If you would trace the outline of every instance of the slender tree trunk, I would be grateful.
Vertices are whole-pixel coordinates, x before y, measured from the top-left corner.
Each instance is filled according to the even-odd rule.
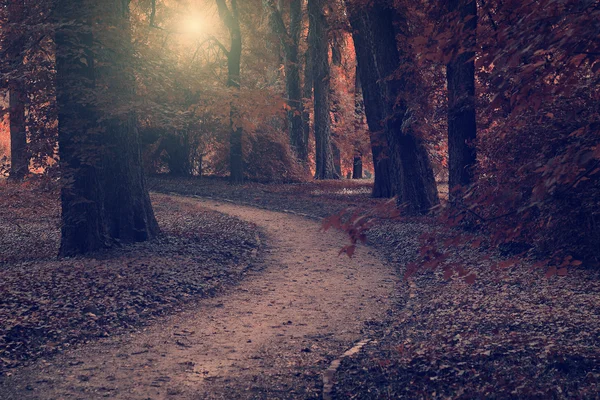
[[[243,132],[239,119],[239,113],[236,102],[235,100],[231,107],[230,118],[230,178],[232,183],[238,184],[243,182]],[[242,43],[241,40],[241,33],[238,22],[231,31],[231,48],[228,59],[228,86],[239,90],[240,86],[240,70]],[[235,0],[231,3],[235,5]]]
[[[362,24],[366,28],[366,48],[371,50],[377,78],[374,87],[378,87],[379,96],[384,107],[384,130],[387,141],[392,173],[391,178],[392,192],[397,195],[399,204],[403,205],[409,213],[425,213],[438,203],[436,183],[427,152],[421,140],[416,136],[411,127],[411,118],[406,99],[410,92],[414,90],[414,78],[411,73],[405,72],[399,77],[392,76],[402,64],[410,62],[410,56],[398,48],[396,36],[404,34],[405,16],[396,8],[378,1],[368,10],[355,10],[350,13],[356,17],[351,18],[356,24],[356,19],[362,19]],[[364,89],[367,81],[373,79],[373,73],[360,73]],[[359,69],[368,65],[362,65],[359,58]],[[365,108],[367,105],[367,96],[365,96]]]
[[[459,14],[452,20],[457,21],[455,26],[463,27],[457,36],[460,41],[454,46],[457,54],[447,65],[448,111],[449,178],[450,198],[452,202],[456,186],[467,186],[473,182],[473,171],[476,161],[476,151],[474,142],[476,138],[475,81],[475,63],[474,65],[477,19],[477,11],[476,0],[449,0],[447,4],[448,12]]]
[[[369,43],[372,41],[366,18],[363,18],[362,11],[354,7],[349,7],[350,19],[353,30],[353,39],[355,47],[357,62],[357,79],[360,83],[360,88],[369,130],[374,170],[374,183],[372,196],[376,198],[389,198],[393,196],[391,181],[391,168],[390,159],[386,153],[388,147],[383,124],[384,120],[384,109],[383,98],[380,91],[376,69],[376,62]]]
[[[354,96],[356,124],[357,128],[362,131],[362,127],[365,125],[364,104],[361,91],[360,78],[358,71],[356,67],[355,75]],[[357,142],[355,145],[353,160],[352,179],[362,179],[363,177],[362,148],[361,143]]]
[[[362,179],[363,177],[363,171],[362,154],[358,151],[354,156],[353,162],[353,166],[352,179]]]
[[[11,165],[9,173],[9,179],[17,181],[23,180],[29,171],[29,159],[27,145],[25,108],[26,100],[25,78],[23,75],[23,66],[25,46],[25,27],[24,23],[25,13],[25,5],[23,0],[13,0],[8,3],[8,21],[7,43],[5,43],[7,50],[6,54],[11,66],[11,71],[15,76],[8,82],[9,92],[10,147],[11,157]]]
[[[25,107],[24,92],[23,94],[22,86],[17,83],[12,83],[9,95],[9,108],[10,130],[10,147],[11,161],[9,175],[9,180],[22,181],[29,171],[29,158],[27,153],[27,149]]]
[[[302,27],[302,0],[290,0],[290,34],[291,42],[287,58],[287,63],[288,69],[286,75],[286,83],[288,94],[288,104],[290,108],[288,111],[288,118],[290,125],[290,129],[291,143],[296,152],[298,159],[304,163],[308,163],[308,143],[305,139],[303,120],[302,116],[304,112],[300,74],[299,46]]]
[[[231,0],[231,11],[224,0],[216,0],[220,17],[228,29],[230,34],[230,49],[227,54],[228,68],[228,77],[227,86],[239,90],[240,86],[240,70],[242,46],[242,39],[237,4],[237,0]],[[231,104],[230,119],[230,179],[231,183],[238,184],[242,183],[244,178],[243,167],[243,130],[240,124],[239,112],[237,109],[237,102],[235,97]]]
[[[310,29],[309,43],[311,47],[313,67],[314,107],[314,127],[316,146],[316,168],[315,179],[340,179],[335,170],[331,141],[330,101],[330,69],[329,62],[328,29],[326,20],[323,10],[323,0],[308,0],[308,6]]]
[[[332,143],[333,160],[334,164],[335,172],[339,178],[343,178],[342,171],[341,152],[334,140]]]
[[[312,61],[310,44],[309,44],[304,55],[304,80],[302,90],[302,94],[303,104],[311,103],[313,96]],[[304,142],[307,147],[307,155],[310,136],[310,114],[309,107],[305,106],[304,105],[302,114],[303,128],[303,134]],[[308,33],[308,39],[311,36],[310,31],[311,29],[309,24]]]
[[[302,92],[300,78],[299,51],[299,47],[302,24],[302,0],[290,0],[290,21],[289,32],[285,25],[283,19],[279,10],[272,1],[267,1],[267,6],[271,14],[273,27],[280,40],[285,53],[286,90],[288,110],[287,115],[290,138],[290,142],[298,159],[305,164],[308,162],[308,144],[305,140],[303,121],[303,111]]]
[[[131,48],[127,3],[120,0],[104,0],[85,3],[71,0],[57,0],[55,14],[59,27],[56,32],[57,99],[59,126],[59,152],[64,184],[61,194],[62,222],[60,255],[67,256],[89,252],[116,244],[147,240],[159,232],[145,184],[135,114],[121,111],[134,94],[134,77],[125,67]],[[101,16],[102,25],[92,25],[95,16]],[[98,108],[100,104],[115,107],[113,109]],[[102,60],[101,67],[96,66],[96,59]],[[99,30],[96,38],[92,30]]]

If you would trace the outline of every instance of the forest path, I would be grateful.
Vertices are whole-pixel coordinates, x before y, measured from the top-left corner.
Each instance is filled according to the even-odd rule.
[[[101,398],[124,399],[189,399],[316,398],[321,397],[322,375],[331,362],[358,341],[369,337],[364,331],[366,322],[382,320],[391,302],[397,280],[392,267],[384,264],[371,248],[359,248],[352,259],[338,255],[340,248],[347,244],[347,238],[340,232],[319,232],[320,224],[293,215],[202,199],[185,199],[200,206],[235,216],[256,224],[266,232],[268,242],[263,257],[265,269],[253,273],[240,284],[213,298],[200,301],[197,307],[168,318],[161,323],[134,334],[108,339],[71,351],[49,363],[39,362],[8,378],[0,392],[2,399],[90,399]]]

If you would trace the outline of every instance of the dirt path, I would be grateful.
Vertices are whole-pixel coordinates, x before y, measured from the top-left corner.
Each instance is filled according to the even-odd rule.
[[[48,363],[42,361],[9,377],[0,388],[0,399],[90,399],[101,398],[124,399],[182,399],[319,398],[322,388],[322,374],[333,360],[358,341],[368,338],[364,322],[381,320],[388,307],[396,282],[392,268],[383,264],[373,252],[365,248],[359,249],[352,260],[337,253],[347,240],[342,234],[335,232],[319,233],[319,224],[296,216],[206,200],[188,199],[203,206],[255,223],[267,233],[268,242],[264,259],[266,268],[224,294],[202,302],[195,310],[183,312],[137,334],[105,340],[70,352]]]

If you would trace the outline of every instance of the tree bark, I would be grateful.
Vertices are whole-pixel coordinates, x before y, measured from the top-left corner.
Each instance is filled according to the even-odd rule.
[[[55,14],[59,27],[55,34],[57,79],[57,96],[59,127],[59,152],[64,184],[61,192],[62,222],[60,256],[69,256],[86,253],[117,244],[148,240],[158,233],[158,226],[155,220],[145,182],[135,115],[122,109],[134,95],[134,77],[126,67],[131,48],[127,2],[120,0],[103,0],[84,4],[71,0],[57,0]],[[97,66],[96,59],[101,59],[101,67]],[[102,23],[92,25],[94,18]]]
[[[305,164],[308,162],[308,143],[304,140],[303,113],[302,92],[300,78],[299,51],[299,47],[302,24],[302,0],[290,0],[290,16],[289,33],[286,27],[280,12],[272,1],[266,2],[272,17],[274,29],[279,38],[285,54],[286,93],[287,97],[286,101],[288,108],[287,113],[290,142],[298,159]]]
[[[391,166],[391,191],[398,196],[398,203],[406,208],[407,213],[426,213],[438,203],[437,188],[427,152],[422,142],[412,129],[411,115],[406,98],[414,89],[414,76],[409,72],[404,72],[399,77],[396,73],[400,66],[411,61],[410,55],[399,49],[396,37],[404,34],[405,17],[398,9],[383,2],[377,2],[367,10],[353,9],[351,20],[356,26],[357,20],[363,20],[357,25],[362,25],[366,35],[362,35],[365,40],[362,45],[371,52],[376,74],[366,72],[360,73],[364,88],[370,84],[377,89],[374,94],[381,97],[378,106],[383,104],[383,126],[387,143]],[[359,57],[359,70],[368,67],[368,62],[362,64]],[[365,95],[365,107],[370,99]],[[354,31],[361,26],[353,27]]]
[[[216,0],[220,17],[223,22],[228,29],[230,34],[230,49],[227,53],[228,75],[227,86],[239,90],[240,88],[240,70],[242,46],[242,38],[239,20],[239,14],[236,0],[231,0],[231,11],[224,0]],[[243,183],[244,178],[243,165],[243,130],[240,124],[238,111],[235,97],[231,104],[230,117],[230,183],[239,184]]]
[[[474,142],[476,138],[477,129],[476,124],[475,95],[475,67],[474,63],[477,21],[477,11],[476,0],[448,0],[447,5],[448,14],[458,13],[452,19],[460,31],[454,36],[459,39],[453,47],[454,57],[447,65],[448,109],[448,135],[450,200],[452,201],[456,193],[455,188],[459,186],[467,186],[471,184],[473,179],[473,171],[476,161],[476,151]]]
[[[341,152],[334,140],[332,143],[332,149],[333,157],[335,172],[339,178],[343,178],[342,171]]]
[[[355,68],[354,97],[355,115],[357,127],[360,131],[365,124],[364,103],[362,95],[360,80],[360,76],[358,72],[358,67]],[[362,160],[363,152],[361,143],[357,141],[355,145],[353,161],[352,179],[363,179],[363,164]]]
[[[29,172],[29,159],[27,145],[26,118],[25,113],[27,96],[23,66],[25,46],[24,20],[25,16],[25,5],[23,0],[14,0],[9,2],[7,7],[8,15],[7,39],[5,45],[7,49],[6,53],[13,76],[8,83],[9,91],[10,150],[11,156],[11,164],[9,174],[10,180],[21,181]]]
[[[313,96],[312,62],[311,51],[311,47],[309,43],[304,55],[304,80],[302,88],[302,96],[303,104],[311,103]],[[304,106],[302,115],[303,127],[303,137],[307,147],[307,153],[308,155],[308,150],[310,135],[310,116],[309,107]],[[309,24],[307,42],[311,35],[310,32],[311,29]]]
[[[362,11],[352,7],[348,7],[350,20],[353,30],[352,34],[355,47],[357,62],[357,76],[359,81],[369,132],[374,169],[374,183],[372,195],[375,198],[390,198],[394,196],[391,184],[391,168],[390,159],[385,152],[388,148],[384,125],[384,109],[383,98],[380,91],[376,69],[376,62],[370,44],[370,32],[367,24],[368,20],[362,16]]]
[[[362,179],[363,177],[363,171],[362,154],[358,151],[354,156],[353,162],[353,166],[352,179]]]
[[[167,163],[169,167],[170,174],[174,176],[188,177],[192,176],[192,170],[191,147],[189,137],[189,133],[186,131],[178,131],[174,132],[171,132],[165,136],[163,140],[164,146],[168,155],[168,159]]]
[[[330,76],[328,30],[327,22],[323,10],[323,0],[308,0],[308,8],[310,29],[309,44],[311,48],[314,96],[314,127],[316,147],[316,168],[315,179],[340,179],[335,169],[331,142],[330,99]]]

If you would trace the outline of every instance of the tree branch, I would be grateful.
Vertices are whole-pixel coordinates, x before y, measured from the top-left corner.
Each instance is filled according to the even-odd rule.
[[[211,35],[206,39],[199,44],[196,49],[192,58],[191,62],[192,64],[195,60],[197,55],[201,47],[208,42],[212,42],[219,47],[221,51],[222,50],[226,57],[229,57],[229,52],[223,44],[215,37]]]

